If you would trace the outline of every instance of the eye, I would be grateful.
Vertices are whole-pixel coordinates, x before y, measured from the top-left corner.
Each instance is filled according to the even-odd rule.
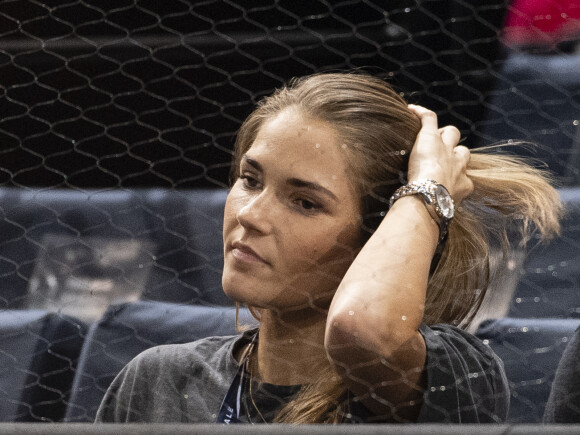
[[[299,202],[300,206],[304,209],[307,210],[311,210],[316,208],[316,204],[308,200],[302,199],[300,199]]]
[[[239,178],[242,180],[243,187],[246,189],[255,189],[259,187],[259,182],[256,178],[249,174],[241,174]]]
[[[311,214],[320,211],[322,207],[317,203],[304,198],[300,198],[296,200],[295,199],[295,204],[299,207],[300,211]]]

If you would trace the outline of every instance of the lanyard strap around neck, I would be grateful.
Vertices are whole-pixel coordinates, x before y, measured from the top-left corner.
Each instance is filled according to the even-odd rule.
[[[217,418],[216,422],[225,424],[240,423],[240,416],[242,412],[242,396],[245,386],[248,381],[247,376],[249,360],[251,354],[257,340],[258,332],[256,332],[252,338],[248,347],[248,348],[239,364],[239,366],[235,376],[222,402]]]

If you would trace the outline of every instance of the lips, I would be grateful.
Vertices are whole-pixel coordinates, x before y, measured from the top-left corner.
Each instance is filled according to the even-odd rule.
[[[236,242],[232,243],[232,255],[237,259],[241,261],[248,262],[254,262],[259,263],[270,264],[264,259],[249,246],[239,241]]]

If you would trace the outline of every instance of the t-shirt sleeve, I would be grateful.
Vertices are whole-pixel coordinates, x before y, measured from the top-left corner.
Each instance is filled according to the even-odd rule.
[[[229,337],[210,337],[186,344],[163,345],[148,349],[138,355],[123,368],[110,385],[97,412],[95,422],[126,423],[130,422],[175,423],[203,423],[214,422],[223,397],[235,374],[237,364],[232,355],[232,347],[238,336]]]
[[[142,408],[138,402],[145,400],[149,396],[149,392],[142,380],[148,370],[143,367],[143,355],[139,355],[134,359],[128,363],[116,377],[108,388],[97,412],[95,422],[107,422],[114,423],[137,422],[142,421],[140,416],[138,410]],[[141,378],[141,382],[137,381]]]
[[[580,422],[580,328],[578,328],[572,340],[567,346],[559,363],[544,414],[544,423],[576,423]]]
[[[438,325],[430,326],[422,325],[420,331],[424,338],[426,346],[426,365],[427,385],[418,422],[455,423],[481,423],[502,422],[506,420],[509,408],[509,388],[502,362],[492,350],[471,334],[450,325]]]
[[[95,421],[100,422],[124,423],[135,422],[175,422],[188,421],[184,414],[184,408],[179,389],[186,376],[187,369],[181,356],[184,346],[156,346],[143,352],[130,361],[115,378],[105,394],[97,413]]]

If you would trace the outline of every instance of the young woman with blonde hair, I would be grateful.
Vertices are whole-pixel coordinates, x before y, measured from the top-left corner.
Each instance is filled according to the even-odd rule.
[[[214,337],[183,345],[164,346],[147,351],[135,358],[115,379],[102,403],[96,421],[337,423],[342,422],[502,422],[506,417],[510,397],[502,364],[489,348],[463,330],[478,309],[485,294],[490,276],[490,247],[496,245],[506,252],[516,231],[525,242],[534,232],[546,240],[559,230],[560,201],[545,174],[516,158],[490,154],[459,145],[460,131],[450,126],[439,128],[436,115],[423,107],[409,105],[383,80],[361,73],[332,73],[298,78],[262,101],[240,128],[236,142],[231,188],[225,207],[223,289],[234,300],[251,308],[260,321],[260,328],[232,337]]]

